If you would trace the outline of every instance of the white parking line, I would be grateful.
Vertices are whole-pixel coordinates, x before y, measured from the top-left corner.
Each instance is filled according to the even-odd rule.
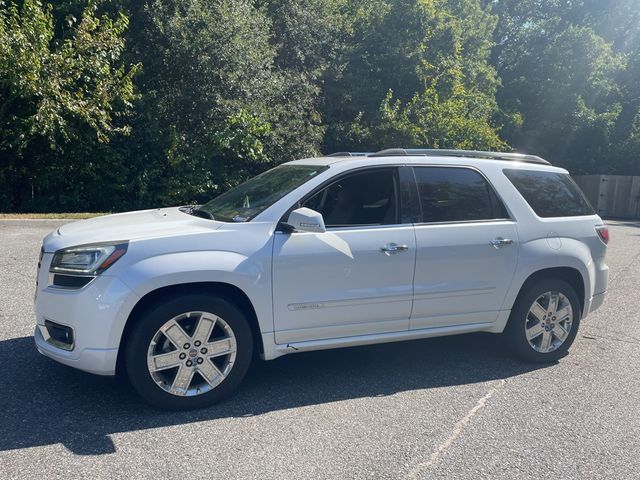
[[[478,412],[485,406],[487,401],[500,389],[501,389],[506,382],[503,378],[498,385],[490,390],[487,394],[478,400],[474,407],[470,409],[464,417],[455,424],[448,438],[435,449],[430,456],[429,460],[419,463],[413,467],[409,473],[405,476],[405,480],[416,480],[421,473],[436,463],[439,457],[450,447],[463,431],[465,427]]]

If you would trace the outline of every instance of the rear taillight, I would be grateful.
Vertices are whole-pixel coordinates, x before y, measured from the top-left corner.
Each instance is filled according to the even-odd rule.
[[[600,238],[603,242],[603,243],[608,244],[609,242],[610,236],[608,227],[604,226],[599,226],[595,228]]]

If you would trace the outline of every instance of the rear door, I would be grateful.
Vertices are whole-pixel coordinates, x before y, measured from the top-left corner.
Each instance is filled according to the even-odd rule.
[[[420,220],[415,224],[417,252],[414,288],[414,302],[409,328],[414,329],[494,322],[500,309],[512,280],[516,267],[518,251],[518,242],[515,222],[511,220],[502,202],[483,175],[472,167],[421,166],[414,167],[420,210],[417,214]]]

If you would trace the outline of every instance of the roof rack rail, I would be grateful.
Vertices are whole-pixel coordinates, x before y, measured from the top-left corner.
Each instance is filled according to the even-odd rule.
[[[487,159],[496,160],[515,161],[538,164],[551,165],[551,163],[538,156],[518,153],[495,152],[466,150],[444,149],[415,149],[391,148],[368,155],[372,157],[387,156],[446,156]]]
[[[328,157],[364,157],[368,156],[372,154],[371,152],[336,152],[325,156]]]

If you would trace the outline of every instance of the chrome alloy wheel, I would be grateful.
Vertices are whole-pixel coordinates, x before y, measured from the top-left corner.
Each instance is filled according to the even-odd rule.
[[[169,393],[178,396],[196,396],[210,391],[220,384],[231,372],[236,357],[237,347],[236,338],[232,329],[223,319],[211,313],[198,311],[180,314],[166,322],[154,335],[149,345],[147,353],[147,362],[149,373],[158,386]]]
[[[526,337],[531,347],[538,352],[543,353],[549,353],[558,349],[568,337],[572,327],[573,319],[573,311],[569,299],[563,294],[557,291],[551,291],[541,295],[534,301],[527,314],[525,327]]]

